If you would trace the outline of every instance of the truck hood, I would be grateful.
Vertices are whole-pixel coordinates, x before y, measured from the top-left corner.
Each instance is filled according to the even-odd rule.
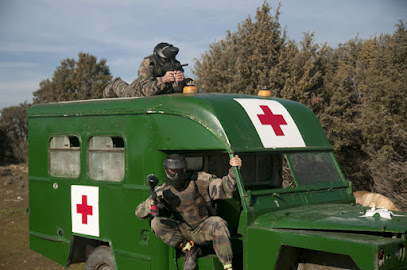
[[[358,205],[336,204],[322,204],[317,205],[310,205],[292,208],[270,212],[263,214],[256,218],[253,225],[256,227],[286,229],[324,230],[333,231],[350,231],[403,233],[407,233],[407,213],[403,212],[387,211],[383,209],[374,209],[363,207]]]

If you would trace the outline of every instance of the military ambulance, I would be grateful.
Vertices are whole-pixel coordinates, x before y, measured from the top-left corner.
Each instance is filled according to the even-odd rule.
[[[233,269],[407,269],[406,247],[407,243],[407,213],[388,211],[384,209],[366,208],[355,204],[351,183],[346,181],[334,156],[333,151],[315,115],[305,106],[295,102],[267,97],[225,94],[176,94],[139,98],[119,98],[36,105],[29,108],[29,230],[30,248],[64,266],[86,261],[86,269],[129,269],[174,270],[183,268],[183,255],[165,244],[151,231],[150,220],[139,220],[134,213],[136,206],[150,195],[150,190],[145,178],[152,173],[164,182],[163,160],[169,153],[179,153],[187,157],[189,171],[205,171],[221,177],[227,174],[229,158],[238,153],[244,164],[240,171],[234,168],[237,179],[237,189],[233,199],[216,202],[217,214],[226,220],[231,231],[234,256]],[[199,269],[223,269],[210,245],[202,247],[203,253],[198,260]]]

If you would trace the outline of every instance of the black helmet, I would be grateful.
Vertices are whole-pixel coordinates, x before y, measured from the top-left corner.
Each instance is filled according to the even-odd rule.
[[[163,166],[165,171],[166,177],[166,182],[170,185],[171,185],[178,190],[183,190],[183,188],[185,188],[186,181],[188,177],[188,175],[186,171],[187,167],[187,162],[184,156],[177,154],[170,154],[164,161]]]
[[[171,44],[163,42],[157,44],[154,49],[154,54],[162,58],[170,59],[175,58],[176,55],[178,54],[179,50],[177,47],[175,47]]]

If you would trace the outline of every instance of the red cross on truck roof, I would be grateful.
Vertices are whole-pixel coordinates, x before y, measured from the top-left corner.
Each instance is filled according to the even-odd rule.
[[[284,136],[284,133],[282,129],[281,130],[281,125],[287,125],[286,121],[282,115],[274,115],[268,106],[260,105],[260,106],[264,113],[264,115],[257,115],[260,121],[263,125],[271,125],[277,137],[278,136]]]

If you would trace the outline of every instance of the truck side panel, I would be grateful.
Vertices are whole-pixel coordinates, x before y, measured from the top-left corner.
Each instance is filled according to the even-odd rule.
[[[76,235],[81,237],[95,239],[110,244],[119,269],[126,269],[135,265],[140,269],[167,269],[169,264],[169,248],[150,230],[149,219],[140,220],[134,215],[135,207],[149,196],[149,188],[145,182],[146,175],[154,173],[163,181],[164,177],[162,163],[167,151],[191,149],[203,149],[208,146],[212,149],[219,149],[223,143],[211,131],[194,121],[185,117],[166,115],[145,114],[139,115],[63,117],[30,118],[30,142],[29,149],[30,161],[29,174],[30,208],[30,248],[54,260],[63,265],[67,264],[72,237]],[[95,136],[120,137],[124,143],[125,168],[123,180],[114,182],[93,180],[89,175],[89,142]],[[81,187],[97,187],[98,198],[99,234],[89,235],[72,232],[72,212],[76,210],[75,205],[71,205],[71,193],[72,185],[81,190]],[[51,138],[60,136],[77,137],[80,165],[78,176],[70,177],[55,177],[49,171]],[[70,165],[58,163],[62,167]],[[94,213],[85,216],[90,218]]]

